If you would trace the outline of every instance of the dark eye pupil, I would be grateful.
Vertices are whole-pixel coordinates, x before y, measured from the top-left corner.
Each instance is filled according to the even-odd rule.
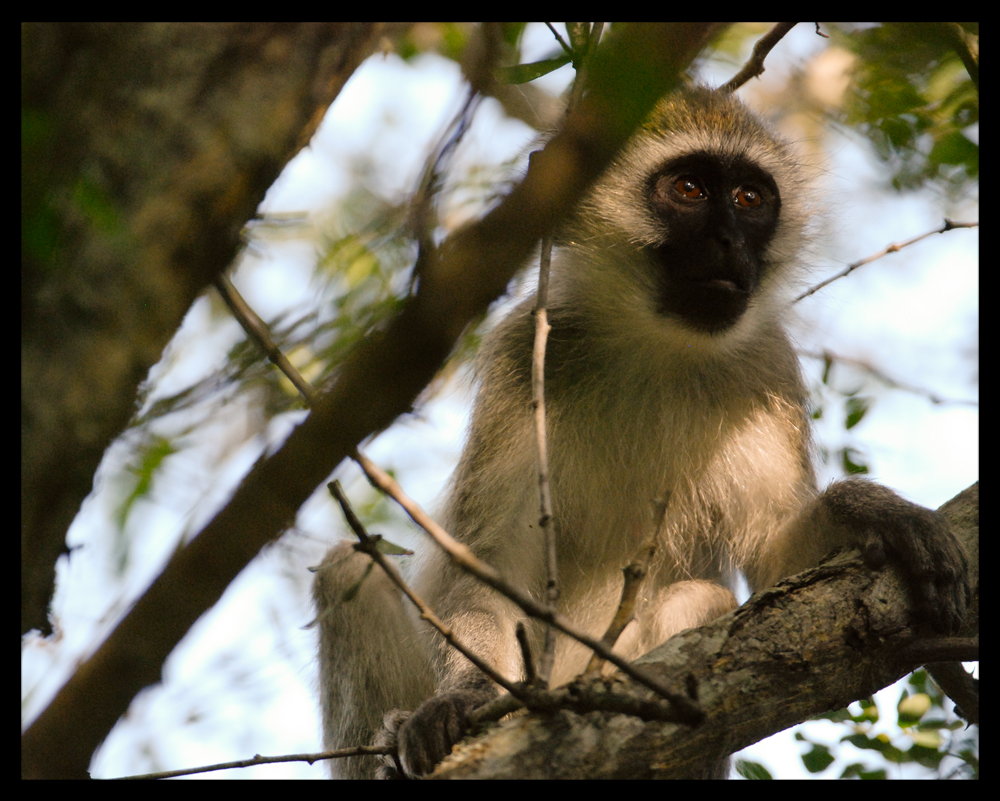
[[[697,197],[702,194],[701,186],[693,179],[679,178],[675,183],[675,188],[683,195],[690,198]]]

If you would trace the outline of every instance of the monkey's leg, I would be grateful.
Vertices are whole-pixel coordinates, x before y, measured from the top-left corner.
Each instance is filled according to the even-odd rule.
[[[642,592],[646,599],[637,610],[635,619],[624,630],[613,650],[630,659],[644,654],[683,630],[705,625],[738,606],[735,597],[728,589],[712,581],[700,580],[678,581],[647,593]]]

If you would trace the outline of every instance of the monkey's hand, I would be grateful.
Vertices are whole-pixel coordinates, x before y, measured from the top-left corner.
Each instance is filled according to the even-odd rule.
[[[943,633],[955,633],[963,621],[971,594],[968,566],[964,549],[942,514],[908,502],[886,487],[861,479],[850,479],[832,484],[818,500],[838,528],[845,532],[850,545],[858,548],[869,566],[879,569],[889,561],[902,571],[925,620],[936,630]]]
[[[469,716],[474,709],[495,697],[495,693],[487,690],[454,690],[437,694],[423,703],[401,724],[397,736],[399,760],[407,776],[418,776],[430,773],[441,760],[451,752],[452,746],[463,738],[470,725]]]

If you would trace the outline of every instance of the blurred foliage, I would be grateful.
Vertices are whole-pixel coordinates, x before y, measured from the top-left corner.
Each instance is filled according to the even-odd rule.
[[[911,766],[908,776],[913,777],[912,766],[919,766],[933,772],[940,778],[978,778],[979,729],[975,726],[967,728],[965,722],[946,709],[946,696],[922,668],[910,675],[901,691],[894,720],[880,722],[878,708],[871,698],[857,702],[857,712],[846,709],[813,718],[846,725],[848,732],[840,737],[839,742],[852,746],[858,751],[876,752],[889,765]],[[810,747],[802,755],[803,764],[810,773],[818,774],[834,764],[836,757],[851,752],[840,749],[835,752],[826,744],[811,737],[809,729],[798,729],[795,738]],[[841,765],[837,778],[883,779],[890,777],[886,767],[869,765],[866,761],[857,760]],[[896,731],[892,738],[885,733],[886,729]]]
[[[979,123],[979,92],[956,51],[946,23],[901,23],[859,28],[840,26],[833,29],[835,42],[855,55],[854,83],[843,120],[867,136],[877,154],[891,169],[891,185],[897,189],[913,190],[932,182],[951,196],[960,195],[979,175],[979,137],[970,130]],[[978,35],[978,26],[965,29]]]
[[[315,386],[321,386],[354,347],[372,331],[398,311],[407,294],[409,271],[415,257],[415,247],[400,229],[401,210],[359,186],[338,204],[336,224],[318,234],[317,269],[313,279],[314,290],[308,307],[291,310],[267,322],[271,337],[298,370]],[[230,399],[234,392],[255,393],[266,420],[282,412],[304,407],[304,403],[289,381],[274,367],[251,341],[243,338],[232,347],[221,370],[173,394],[159,399],[132,422],[138,426],[170,413],[193,407],[221,394]],[[264,249],[269,239],[314,238],[306,216],[280,215],[253,220],[244,231],[249,250]],[[213,293],[212,301],[222,304]]]

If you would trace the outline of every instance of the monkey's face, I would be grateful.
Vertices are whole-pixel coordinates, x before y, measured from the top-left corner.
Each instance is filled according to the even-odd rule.
[[[769,173],[744,158],[725,158],[709,153],[698,153],[673,160],[649,176],[646,191],[649,210],[662,224],[660,241],[648,248],[657,268],[655,276],[660,310],[665,314],[678,316],[695,329],[717,333],[730,327],[743,315],[757,289],[766,263],[767,248],[774,235],[781,209],[781,200],[777,185]]]
[[[698,341],[712,348],[747,340],[758,326],[771,323],[799,266],[800,251],[811,214],[808,186],[811,175],[782,140],[736,98],[702,88],[690,88],[664,100],[583,201],[568,225],[568,244],[584,257],[568,260],[576,272],[573,283],[601,293],[633,318],[648,311],[656,325],[649,333],[679,336],[685,348]]]

